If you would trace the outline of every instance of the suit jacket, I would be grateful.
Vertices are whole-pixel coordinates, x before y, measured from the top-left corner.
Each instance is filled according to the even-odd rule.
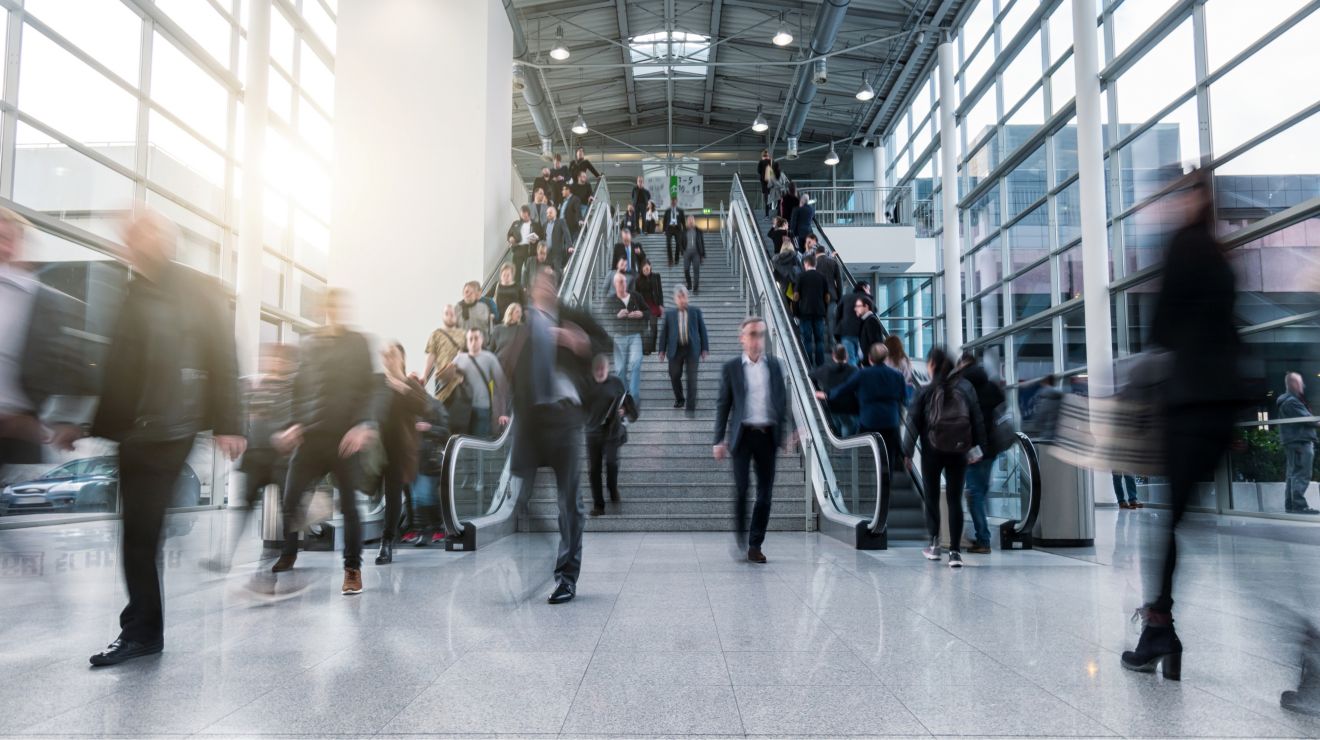
[[[643,187],[638,187],[634,185],[631,191],[631,201],[636,207],[636,216],[633,218],[638,218],[645,210],[647,204],[651,199],[651,194],[649,190]]]
[[[570,229],[575,232],[579,230],[581,223],[581,217],[580,210],[583,203],[576,194],[570,193],[569,198],[563,201],[563,206],[561,210],[561,220],[565,220]]]
[[[715,429],[714,445],[727,441],[730,449],[736,449],[741,440],[743,422],[747,415],[747,390],[742,354],[724,364],[722,368]],[[771,419],[771,435],[776,448],[781,446],[789,423],[787,394],[782,367],[776,358],[767,355],[762,358],[768,364],[770,393],[768,408]]]
[[[700,308],[689,305],[687,312],[688,355],[699,358],[701,353],[709,353],[709,342],[706,324]],[[679,356],[679,309],[672,307],[666,309],[658,338],[657,346],[669,359],[687,359]]]
[[[816,271],[825,277],[829,283],[831,299],[837,303],[841,295],[841,271],[835,258],[827,254],[818,254],[816,262]]]
[[[131,438],[151,442],[182,440],[209,429],[217,435],[238,435],[242,433],[233,315],[217,282],[190,269],[170,262],[155,285],[140,277],[131,283],[113,333],[104,364],[101,398],[92,426],[91,435],[119,441]]]
[[[561,217],[552,222],[548,222],[544,225],[545,239],[549,252],[549,257],[558,269],[562,270],[568,259],[568,250],[572,243],[568,230],[568,225]]]
[[[871,345],[884,341],[885,333],[883,325],[876,314],[871,313],[861,322],[858,336],[863,365],[869,365],[869,353]]]
[[[814,206],[809,204],[805,206],[799,205],[792,213],[790,224],[790,232],[793,233],[800,243],[804,240],[806,236],[812,232],[812,226],[814,214]]]
[[[902,374],[884,364],[865,368],[855,373],[840,386],[828,393],[831,404],[854,397],[860,411],[859,419],[862,429],[870,431],[899,428],[901,416],[900,411],[906,400],[906,387]]]
[[[703,261],[706,257],[706,251],[704,239],[704,232],[699,228],[695,229],[696,236],[695,241],[699,256]],[[690,245],[687,242],[687,238],[688,232],[685,226],[679,232],[680,243],[681,251],[686,252]]]
[[[661,216],[661,224],[666,232],[671,232],[676,230],[681,233],[685,228],[686,218],[684,210],[671,205],[670,207],[665,210]],[[675,212],[677,213],[677,222],[672,228],[670,225],[670,215]]]
[[[535,402],[533,372],[533,354],[531,340],[532,322],[530,318],[519,326],[519,332],[512,341],[510,363],[513,368],[512,387],[516,389],[513,395],[514,425],[513,431],[512,468],[516,475],[524,475],[535,470],[539,462],[536,445],[535,428],[531,418]],[[605,330],[586,312],[561,304],[558,309],[559,325],[572,324],[583,330],[590,339],[591,347],[588,357],[584,358],[562,347],[556,349],[557,364],[570,378],[584,403],[590,395],[592,357],[598,354],[609,353],[613,351],[613,341]]]
[[[640,269],[641,262],[647,258],[644,249],[642,249],[640,242],[634,241],[631,245],[634,251],[631,264],[633,273],[636,274]],[[610,265],[612,271],[617,265],[619,260],[624,258],[627,252],[624,244],[620,242],[615,244],[612,254]]]
[[[522,220],[519,218],[513,222],[508,231],[506,236],[510,236],[521,242],[521,238]],[[535,220],[535,214],[533,214],[533,219],[530,223],[532,228],[533,233],[537,234],[539,240],[544,240],[544,229],[540,223]]]

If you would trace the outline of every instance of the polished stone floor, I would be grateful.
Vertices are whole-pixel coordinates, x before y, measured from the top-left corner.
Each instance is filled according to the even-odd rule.
[[[926,562],[910,547],[865,554],[813,534],[772,533],[766,544],[767,566],[734,561],[728,534],[588,534],[579,598],[567,606],[547,606],[554,535],[519,535],[472,554],[405,549],[391,566],[366,565],[364,594],[341,598],[337,560],[328,553],[306,554],[272,597],[255,598],[249,589],[261,556],[252,537],[229,577],[202,572],[196,562],[220,541],[226,518],[222,512],[174,515],[164,550],[168,644],[165,654],[112,669],[90,670],[85,658],[113,637],[123,592],[116,557],[118,526],[112,522],[0,531],[1,735],[240,736],[766,736],[1318,736],[1320,723],[1281,711],[1277,695],[1297,683],[1297,612],[1320,616],[1320,526],[1194,515],[1185,529],[1177,624],[1186,648],[1182,683],[1122,671],[1117,654],[1136,639],[1128,617],[1141,600],[1140,566],[1161,511],[1098,511],[1096,548],[973,555],[962,572]]]

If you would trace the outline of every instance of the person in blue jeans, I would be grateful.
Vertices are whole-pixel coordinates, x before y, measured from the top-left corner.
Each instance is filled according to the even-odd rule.
[[[425,547],[442,542],[445,536],[438,498],[439,481],[443,466],[444,451],[450,433],[447,416],[443,403],[433,397],[429,402],[427,413],[415,424],[420,437],[418,474],[412,484],[413,517],[411,531],[403,540],[417,547]]]
[[[987,434],[988,442],[982,448],[982,460],[968,466],[965,480],[968,508],[974,531],[974,540],[968,552],[974,554],[990,554],[991,533],[987,515],[987,501],[995,461],[1001,450],[993,449],[993,434]],[[957,372],[971,384],[976,393],[978,404],[987,429],[993,428],[1001,407],[1005,401],[1005,396],[998,383],[991,380],[986,370],[972,353],[966,352],[960,357]]]
[[[627,278],[621,273],[615,273],[614,278],[614,294],[605,299],[606,309],[611,317],[606,326],[614,341],[614,363],[620,377],[624,382],[635,403],[639,403],[642,359],[642,335],[647,325],[647,310],[639,295],[628,292]]]
[[[827,349],[826,324],[825,319],[827,312],[831,288],[828,279],[816,270],[815,254],[809,254],[802,261],[803,268],[796,280],[794,288],[797,299],[797,312],[804,351],[810,367],[814,368],[824,364]]]
[[[1137,500],[1136,489],[1136,481],[1134,476],[1117,473],[1112,473],[1112,482],[1118,506],[1123,509],[1143,508],[1141,502]]]

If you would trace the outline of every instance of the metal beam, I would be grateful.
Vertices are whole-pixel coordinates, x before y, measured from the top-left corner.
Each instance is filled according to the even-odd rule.
[[[898,103],[898,96],[891,93],[909,87],[914,76],[921,70],[922,64],[919,60],[919,51],[924,51],[923,47],[915,46],[903,68],[902,75],[894,85],[886,89],[881,86],[877,88],[877,99],[883,94],[884,100],[865,132],[864,136],[874,136],[878,127],[885,117]],[[943,0],[931,20],[930,25],[940,28],[956,0]],[[926,39],[928,45],[932,40]]]
[[[703,116],[703,124],[709,124],[709,115],[712,107],[714,87],[716,79],[716,67],[708,66],[706,72],[706,79],[704,95],[705,114]],[[717,40],[720,32],[723,0],[713,0],[712,6],[709,37],[713,40]],[[715,61],[719,51],[718,46],[713,44],[708,51],[708,61]]]
[[[621,61],[627,65],[624,69],[624,78],[631,124],[636,125],[637,106],[635,90],[635,84],[629,52],[625,49],[621,49],[620,53]],[[617,24],[620,39],[632,38],[628,28],[627,10],[624,0],[614,0]]]

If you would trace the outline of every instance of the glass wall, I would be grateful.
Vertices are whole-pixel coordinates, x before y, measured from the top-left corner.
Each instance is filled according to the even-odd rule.
[[[1102,119],[1115,357],[1143,351],[1158,284],[1160,255],[1177,218],[1165,201],[1166,186],[1198,164],[1214,171],[1217,220],[1239,280],[1237,315],[1247,345],[1244,363],[1256,404],[1232,468],[1233,492],[1222,492],[1215,507],[1281,513],[1284,458],[1277,426],[1254,421],[1275,419],[1285,372],[1320,377],[1316,310],[1320,310],[1320,155],[1314,145],[1320,127],[1320,7],[1306,0],[1205,0],[1188,4],[1162,0],[1095,0],[1096,33],[1101,54]],[[978,0],[955,33],[958,174],[966,344],[996,358],[1010,387],[1050,373],[1080,376],[1086,374],[1071,0]],[[891,162],[886,185],[901,185],[916,177],[927,162],[912,148],[910,131],[938,100],[931,77],[918,90],[885,139]],[[1308,388],[1313,408],[1320,398]]]
[[[27,215],[33,223],[22,256],[40,280],[79,301],[87,361],[95,364],[126,284],[127,271],[117,258],[120,219],[136,200],[147,203],[181,226],[180,261],[234,287],[240,214],[244,83],[247,77],[247,3],[237,0],[6,0],[0,4],[3,93],[0,122],[0,202]],[[297,342],[298,330],[309,328],[313,302],[324,288],[328,256],[336,4],[335,0],[273,0],[265,178],[265,215],[261,340]],[[51,465],[11,467],[0,472],[0,516],[106,512],[115,508],[113,451],[90,441],[73,456],[55,456]],[[175,502],[177,506],[219,505],[223,500],[225,465],[212,460],[209,444],[198,443]],[[58,495],[36,495],[38,488],[64,491]]]

